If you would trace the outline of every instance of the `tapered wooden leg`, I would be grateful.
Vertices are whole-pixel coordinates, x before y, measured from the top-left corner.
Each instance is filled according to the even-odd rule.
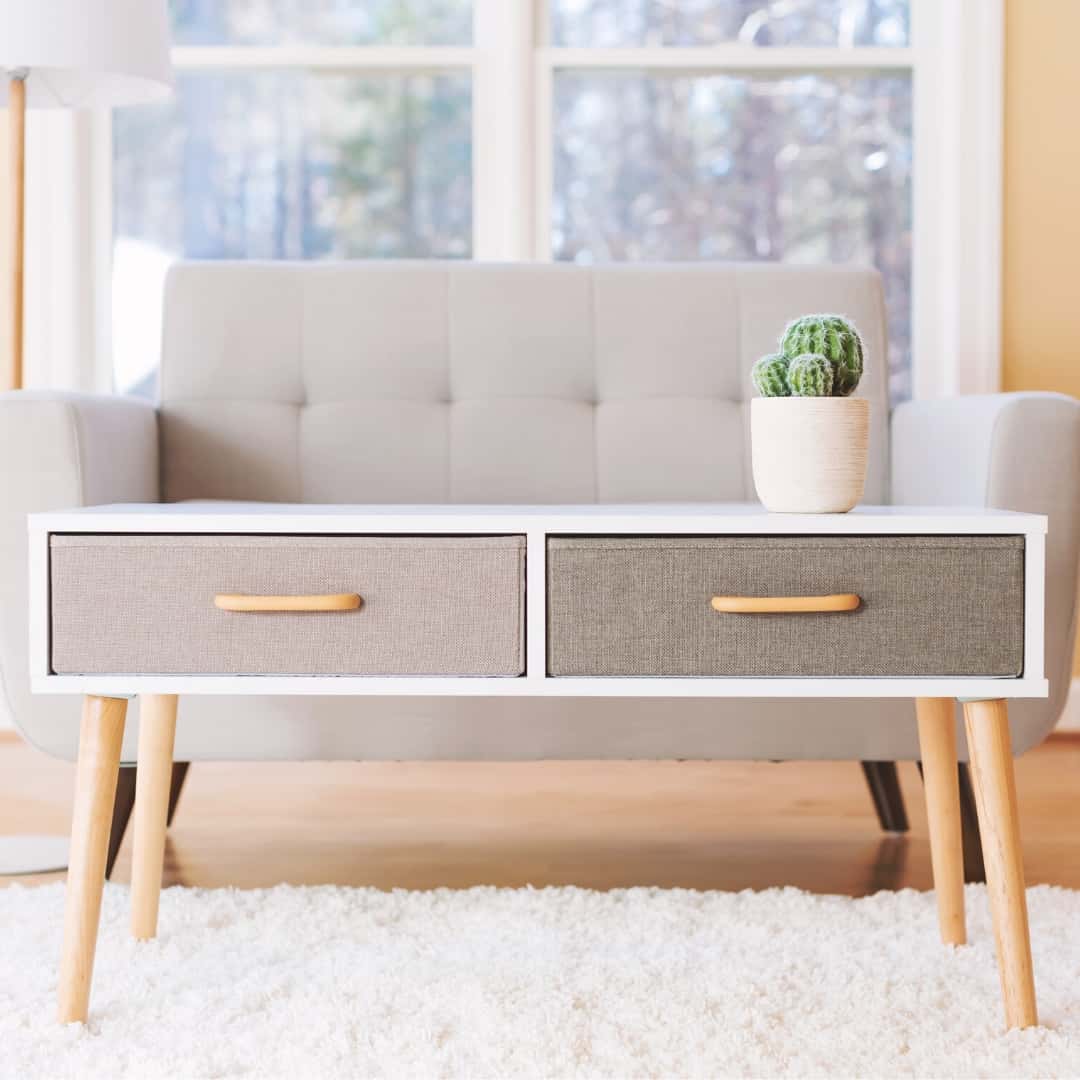
[[[1030,1027],[1038,1023],[1031,953],[1016,792],[1006,704],[1002,699],[964,702],[965,721],[982,842],[988,889],[994,926],[1007,1027]]]
[[[86,696],[83,705],[66,897],[63,947],[59,988],[59,1018],[62,1023],[86,1022],[105,873],[105,868],[127,705],[124,699]]]
[[[140,699],[140,713],[132,872],[132,932],[135,938],[144,940],[156,937],[165,840],[173,763],[173,753],[177,707],[177,695],[142,695]]]
[[[926,799],[934,883],[942,942],[961,946],[966,943],[963,849],[955,723],[955,706],[952,699],[917,698],[916,706]]]

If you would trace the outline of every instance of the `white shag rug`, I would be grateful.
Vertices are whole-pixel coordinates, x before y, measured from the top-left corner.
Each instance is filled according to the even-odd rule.
[[[58,1027],[54,1017],[64,886],[0,888],[0,1075],[7,1077],[352,1077],[1043,1076],[1080,1076],[1080,892],[1042,886],[1029,891],[1042,1028],[1004,1033],[985,890],[971,885],[967,891],[970,946],[956,949],[939,945],[933,896],[908,890],[856,900],[783,889],[735,894],[641,889],[603,893],[567,888],[417,892],[283,886],[261,891],[170,889],[163,892],[159,939],[138,945],[128,937],[128,889],[107,886],[89,1024]]]

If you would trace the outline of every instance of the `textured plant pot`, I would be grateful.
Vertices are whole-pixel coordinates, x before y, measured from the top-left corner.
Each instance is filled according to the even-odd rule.
[[[753,477],[758,496],[768,511],[780,513],[843,513],[852,509],[863,496],[867,466],[869,431],[869,401],[848,397],[819,398],[754,398],[751,403],[751,433]]]

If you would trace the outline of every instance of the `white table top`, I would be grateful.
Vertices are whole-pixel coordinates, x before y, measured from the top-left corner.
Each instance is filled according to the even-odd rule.
[[[757,503],[687,503],[544,505],[429,505],[297,504],[194,501],[170,504],[117,504],[30,515],[30,529],[54,532],[190,532],[293,533],[534,531],[652,531],[806,535],[813,534],[856,535],[880,533],[933,534],[1045,534],[1046,516],[976,507],[861,506],[847,514],[770,514]]]

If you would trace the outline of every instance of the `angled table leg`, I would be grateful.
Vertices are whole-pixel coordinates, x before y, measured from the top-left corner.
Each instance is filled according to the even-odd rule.
[[[115,797],[127,703],[125,699],[86,695],[83,705],[65,908],[64,934],[59,987],[59,1018],[62,1023],[86,1022],[104,882],[113,805]]]
[[[965,722],[980,828],[1007,1026],[1024,1028],[1038,1024],[1032,963],[1016,790],[1006,701],[996,700],[964,700]]]
[[[941,939],[945,944],[961,945],[966,943],[963,852],[955,721],[955,705],[951,698],[920,698],[915,700],[924,779],[934,884],[937,901]]]
[[[150,695],[140,696],[140,722],[134,817],[134,838],[132,872],[132,933],[137,940],[156,937],[164,851],[173,764],[173,754],[177,705],[177,695]]]

